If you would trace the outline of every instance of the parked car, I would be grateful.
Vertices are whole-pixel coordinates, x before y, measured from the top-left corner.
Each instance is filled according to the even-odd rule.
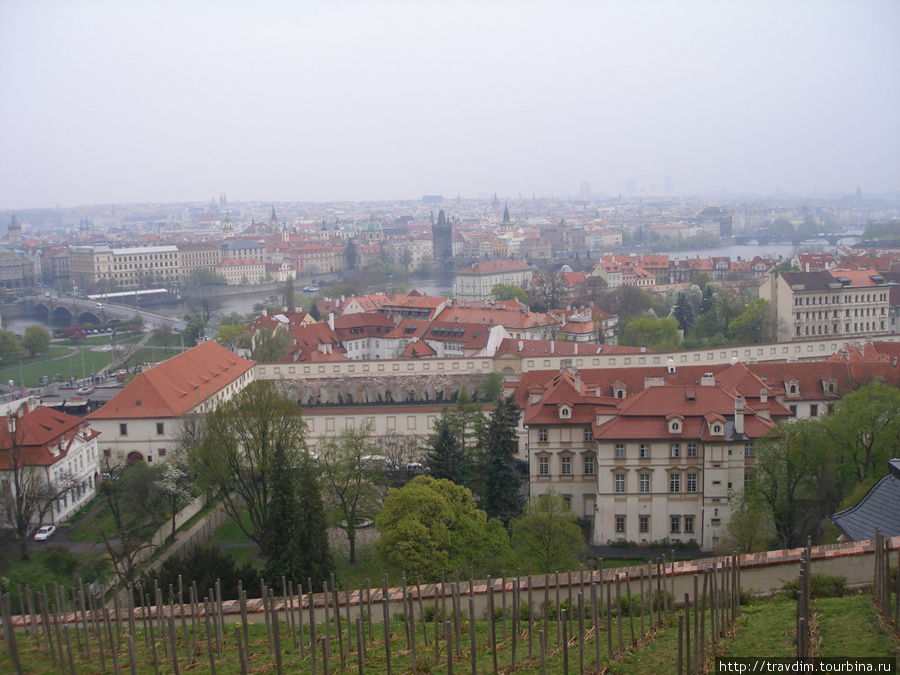
[[[34,541],[43,541],[48,539],[55,533],[57,528],[54,526],[47,525],[49,526],[42,526],[37,532],[34,536]]]

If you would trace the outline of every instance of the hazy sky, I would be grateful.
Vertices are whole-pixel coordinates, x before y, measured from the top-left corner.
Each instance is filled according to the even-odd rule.
[[[0,208],[107,203],[209,200],[224,192],[233,200],[299,201],[416,199],[427,193],[469,197],[496,191],[502,196],[576,194],[581,181],[589,181],[594,192],[619,193],[629,177],[648,190],[673,175],[677,192],[756,191],[882,192],[900,189],[900,1],[723,1],[464,2],[318,1],[107,2],[0,0]]]

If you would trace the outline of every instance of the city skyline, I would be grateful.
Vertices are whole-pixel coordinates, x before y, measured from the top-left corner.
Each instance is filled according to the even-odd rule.
[[[0,111],[0,210],[96,204],[197,202],[224,194],[239,201],[300,202],[412,200],[434,192],[448,199],[499,196],[576,197],[587,183],[592,194],[615,196],[634,180],[634,192],[696,194],[809,194],[890,193],[900,189],[900,128],[894,116],[900,100],[899,5],[871,0],[859,3],[571,2],[550,6],[505,2],[421,6],[397,1],[365,5],[349,2],[307,6],[275,2],[252,8],[236,3],[0,3],[0,90],[6,103]]]

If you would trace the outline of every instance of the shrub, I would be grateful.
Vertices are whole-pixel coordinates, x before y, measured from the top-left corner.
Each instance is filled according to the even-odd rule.
[[[827,598],[842,597],[848,593],[846,577],[820,574],[813,573],[810,578],[810,597],[814,599],[817,598]],[[799,580],[793,580],[783,584],[781,592],[789,598],[796,598],[799,587]]]
[[[167,591],[170,584],[178,589],[178,576],[182,576],[182,582],[187,588],[195,581],[201,597],[210,588],[215,588],[215,582],[219,580],[223,599],[237,599],[238,584],[240,580],[248,597],[259,597],[259,581],[257,572],[249,563],[238,569],[233,558],[215,548],[207,549],[196,547],[183,556],[174,556],[166,560],[158,569],[142,577],[140,581],[145,593],[154,587],[154,582],[158,582],[161,590]]]

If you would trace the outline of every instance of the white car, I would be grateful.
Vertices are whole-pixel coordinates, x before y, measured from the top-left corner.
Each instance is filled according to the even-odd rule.
[[[54,526],[42,526],[37,532],[34,536],[34,541],[43,541],[48,539],[55,533],[57,528]]]

